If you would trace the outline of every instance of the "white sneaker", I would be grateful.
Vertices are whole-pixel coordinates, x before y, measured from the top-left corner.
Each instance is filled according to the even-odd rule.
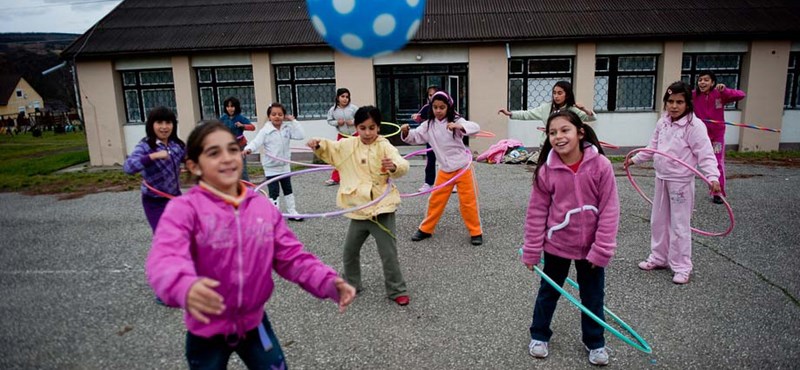
[[[424,183],[418,190],[420,191],[418,192],[423,192],[427,191],[431,189],[431,185]]]
[[[457,193],[457,187],[455,184],[452,190],[452,193]]]
[[[545,358],[549,355],[548,346],[548,342],[540,341],[532,339],[529,345],[529,354],[536,358]]]
[[[605,347],[602,347],[597,349],[589,350],[589,354],[588,358],[590,363],[594,365],[603,366],[608,365],[609,361],[608,353]]]

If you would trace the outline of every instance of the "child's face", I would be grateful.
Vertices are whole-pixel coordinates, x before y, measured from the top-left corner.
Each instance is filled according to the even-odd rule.
[[[698,78],[697,84],[701,92],[707,92],[713,88],[713,82],[710,76],[708,75],[703,75]]]
[[[434,100],[431,104],[432,110],[433,108],[433,113],[436,118],[436,119],[441,120],[445,119],[447,115],[447,108],[448,110],[447,104],[440,100]]]
[[[154,121],[153,128],[157,139],[165,143],[167,142],[174,128],[173,122],[169,121]]]
[[[235,114],[236,109],[232,104],[228,104],[225,108],[226,111],[229,116],[234,116]]]
[[[348,93],[343,93],[337,97],[338,105],[342,107],[346,107],[350,102],[350,94]]]
[[[378,138],[380,130],[378,125],[374,122],[372,118],[368,118],[368,119],[358,124],[356,128],[358,136],[363,144],[368,145],[372,144]]]
[[[284,114],[285,116],[283,109],[282,109],[278,107],[273,107],[270,112],[269,115],[269,119],[273,124],[275,126],[279,127],[282,123],[284,119]]]
[[[548,138],[553,149],[563,160],[567,158],[572,158],[580,152],[580,141],[584,136],[583,131],[579,131],[575,125],[563,117],[557,117],[550,122],[548,134]]]
[[[427,96],[429,101],[431,100],[433,96],[437,91],[437,90],[432,88],[427,90]]]
[[[201,179],[221,191],[227,194],[233,195],[237,194],[242,164],[242,158],[239,146],[232,134],[229,131],[217,130],[206,136],[203,142],[203,150],[199,156],[197,165],[202,173]]]
[[[560,87],[557,86],[553,88],[553,100],[556,105],[563,105],[566,99],[566,94],[565,90]]]
[[[687,108],[686,100],[683,93],[676,94],[671,94],[665,103],[666,109],[670,117],[675,120],[683,116]]]

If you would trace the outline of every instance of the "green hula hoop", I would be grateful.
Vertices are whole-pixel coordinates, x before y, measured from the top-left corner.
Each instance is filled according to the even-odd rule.
[[[396,135],[400,133],[400,125],[396,124],[397,123],[385,122],[381,122],[381,126],[387,125],[396,127],[397,129],[396,131],[388,135],[380,135],[386,138],[391,137]],[[353,137],[353,135],[351,135],[339,133],[339,135],[349,138],[349,137]]]
[[[603,306],[603,311],[607,314],[618,324],[635,338],[636,342],[624,335],[616,329],[610,326],[606,321],[602,320],[593,313],[578,301],[575,297],[568,293],[556,283],[537,266],[534,266],[534,271],[538,274],[548,283],[580,310],[606,329],[627,344],[636,349],[648,354],[652,353],[652,349],[646,341],[634,330],[620,318],[605,306]],[[571,279],[567,277],[566,282],[579,291],[579,285]],[[520,255],[522,251],[520,248]]]

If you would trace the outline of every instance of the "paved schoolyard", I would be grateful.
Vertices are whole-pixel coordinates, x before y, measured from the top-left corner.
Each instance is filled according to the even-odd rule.
[[[331,303],[319,301],[283,280],[266,307],[292,368],[321,369],[469,369],[590,368],[580,341],[579,311],[562,298],[556,315],[549,359],[539,361],[527,355],[528,330],[538,279],[518,262],[517,249],[522,240],[524,216],[532,178],[525,166],[476,164],[486,244],[472,247],[453,198],[433,238],[416,244],[408,240],[425,213],[425,198],[406,199],[397,213],[400,261],[411,292],[412,304],[401,309],[384,296],[380,264],[371,238],[362,251],[365,291],[343,315]],[[622,208],[618,253],[607,270],[606,305],[648,340],[654,353],[645,355],[608,334],[612,368],[693,369],[724,368],[796,368],[800,355],[800,252],[799,169],[730,164],[729,192],[738,223],[733,233],[726,238],[694,237],[694,273],[688,286],[673,285],[668,271],[642,272],[635,266],[649,251],[649,209],[623,176],[618,178]],[[59,201],[56,197],[0,194],[0,349],[0,368],[85,369],[133,368],[186,368],[183,355],[184,331],[180,311],[155,305],[144,279],[143,266],[151,236],[141,209],[138,192],[92,194],[80,199]],[[342,217],[291,224],[308,249],[336,268],[341,269],[340,249],[348,221]],[[333,209],[335,188],[320,185],[328,174],[316,173],[292,178],[301,212],[319,212]],[[718,230],[727,224],[723,208],[698,195],[695,224]],[[423,161],[415,160],[409,175],[397,182],[404,192],[415,191],[423,178]],[[652,170],[640,169],[642,187],[652,189]],[[233,360],[231,368],[242,368],[241,362]]]

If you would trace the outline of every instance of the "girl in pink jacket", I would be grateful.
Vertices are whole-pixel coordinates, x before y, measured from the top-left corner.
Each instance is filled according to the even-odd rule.
[[[530,269],[537,265],[544,254],[545,263],[544,272],[562,287],[574,259],[582,304],[603,320],[604,290],[604,269],[615,252],[619,218],[619,202],[615,178],[611,162],[604,156],[595,132],[572,111],[560,111],[550,115],[546,125],[548,140],[544,142],[536,167],[525,227],[525,241],[522,251],[522,261]],[[560,293],[542,279],[536,300],[530,332],[529,355],[544,359],[549,353],[548,344],[553,333],[550,326]],[[581,316],[582,340],[588,351],[590,364],[605,365],[608,361],[602,327],[582,312]]]
[[[236,352],[248,368],[285,368],[284,356],[263,307],[273,292],[272,270],[320,299],[328,298],[338,303],[341,311],[354,299],[355,289],[338,277],[335,271],[306,251],[285,223],[279,211],[270,201],[241,185],[242,152],[236,140],[223,123],[212,121],[196,127],[187,140],[187,167],[199,180],[199,184],[184,195],[170,201],[156,231],[146,265],[147,279],[157,294],[167,305],[185,308],[184,320],[188,330],[186,341],[186,355],[190,368],[225,368],[231,353]]]
[[[691,251],[692,250],[690,221],[694,203],[694,173],[673,160],[647,152],[640,152],[626,162],[625,166],[641,163],[653,159],[656,173],[655,192],[651,214],[651,252],[647,259],[638,265],[640,269],[648,271],[670,267],[674,273],[672,281],[677,284],[687,284],[692,270]],[[711,188],[712,195],[720,193],[719,175],[717,163],[708,138],[705,125],[694,115],[691,90],[685,82],[678,81],[670,85],[663,98],[665,113],[657,123],[654,133],[647,147],[672,155],[693,167],[699,167],[712,183]]]

